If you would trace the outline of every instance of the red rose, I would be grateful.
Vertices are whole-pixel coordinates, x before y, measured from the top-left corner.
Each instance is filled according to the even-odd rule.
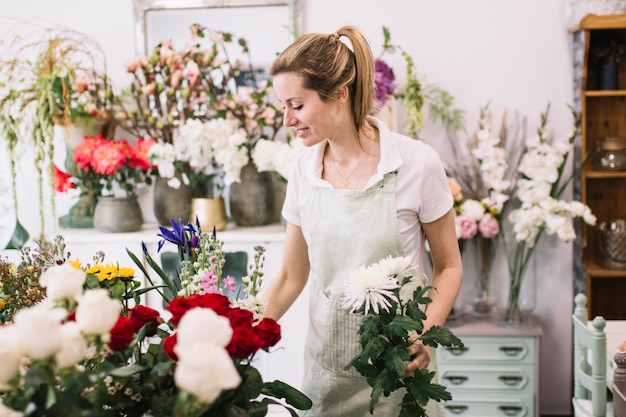
[[[174,347],[176,346],[177,342],[177,335],[178,334],[174,333],[164,339],[163,340],[163,350],[168,356],[168,357],[174,361],[178,361],[178,358],[174,351]]]
[[[262,348],[267,348],[271,347],[275,345],[280,341],[281,337],[281,328],[279,324],[273,319],[269,318],[264,318],[254,327],[254,331],[263,342]]]
[[[215,311],[218,315],[225,316],[231,308],[230,305],[230,300],[224,295],[213,293],[208,294],[194,294],[188,297],[179,297],[172,300],[166,308],[172,315],[171,321],[176,327],[180,320],[185,313],[192,308],[198,307],[209,308]]]
[[[233,308],[225,315],[229,320],[234,332],[241,327],[252,328],[254,319],[254,316],[252,312],[248,310],[240,308]]]
[[[129,308],[130,314],[130,319],[134,327],[134,331],[137,332],[143,327],[147,324],[152,324],[146,330],[146,336],[154,336],[156,333],[156,329],[161,320],[160,319],[160,313],[156,310],[142,305],[138,305],[133,308]]]
[[[111,338],[108,345],[113,351],[121,351],[127,349],[132,341],[135,330],[131,320],[126,317],[120,316],[117,321],[115,325],[110,332],[110,336]]]
[[[242,327],[237,328],[233,328],[233,335],[231,340],[226,349],[231,357],[240,359],[247,358],[260,349],[263,344],[263,342],[257,335],[252,328]]]

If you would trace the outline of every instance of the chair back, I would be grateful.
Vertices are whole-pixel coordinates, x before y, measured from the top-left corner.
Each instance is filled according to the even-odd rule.
[[[604,318],[600,316],[595,317],[592,322],[592,327],[588,326],[587,297],[583,294],[577,294],[574,298],[575,304],[574,312],[572,316],[573,326],[573,351],[574,399],[586,399],[591,400],[593,417],[606,416],[607,410],[607,356],[605,326],[606,322]]]

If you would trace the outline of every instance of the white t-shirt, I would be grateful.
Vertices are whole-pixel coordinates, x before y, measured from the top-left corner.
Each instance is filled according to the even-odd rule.
[[[390,131],[380,120],[374,118],[380,131],[380,160],[377,171],[367,183],[364,189],[369,189],[381,181],[386,173],[397,171],[395,188],[396,196],[396,206],[400,239],[406,256],[410,256],[421,264],[423,245],[421,223],[428,223],[436,220],[448,212],[453,205],[453,198],[448,186],[446,174],[441,159],[431,146],[420,140],[416,140]],[[290,173],[282,215],[290,223],[301,227],[300,213],[311,185],[322,187],[332,188],[331,184],[321,178],[323,168],[322,162],[327,140],[301,152],[295,160]],[[365,226],[367,221],[376,221],[376,219],[363,219]]]

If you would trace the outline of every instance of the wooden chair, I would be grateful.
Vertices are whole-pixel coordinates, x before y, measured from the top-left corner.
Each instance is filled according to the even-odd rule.
[[[613,394],[613,401],[614,417],[626,417],[626,352],[623,352],[617,352],[614,357],[614,362],[616,366],[613,373],[613,380],[611,383],[611,390]]]
[[[591,416],[596,417],[613,416],[613,410],[612,403],[607,403],[607,356],[605,327],[607,322],[600,316],[593,318],[592,327],[588,327],[587,298],[584,294],[577,294],[574,299],[575,305],[574,312],[572,316],[573,326],[573,363],[574,391],[572,400],[575,417]]]

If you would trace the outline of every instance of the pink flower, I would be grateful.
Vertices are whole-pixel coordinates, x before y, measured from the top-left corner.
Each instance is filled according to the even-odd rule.
[[[495,237],[499,232],[499,225],[497,219],[490,213],[486,213],[481,219],[478,224],[478,229],[480,233],[484,238],[491,239]]]
[[[193,61],[189,61],[186,66],[184,70],[184,71],[185,76],[189,79],[189,83],[192,87],[195,84],[198,78],[200,71],[200,70],[197,63]]]
[[[220,32],[215,31],[211,31],[209,35],[210,40],[215,43],[218,44],[222,44],[224,41],[224,37],[222,33]]]
[[[469,217],[463,215],[455,216],[455,223],[457,230],[457,237],[461,240],[467,240],[472,238],[476,235],[478,231],[478,227],[477,222],[473,219]]]
[[[142,86],[142,93],[146,95],[153,95],[155,91],[155,87],[154,83],[151,83],[144,86]]]
[[[87,90],[89,86],[89,82],[87,78],[84,74],[82,74],[77,76],[74,80],[72,84],[72,88],[76,91],[80,93],[81,93]]]
[[[456,179],[452,177],[447,177],[448,182],[448,186],[455,201],[460,201],[463,197],[462,193],[462,189],[460,185]]]
[[[136,58],[138,59],[131,59],[126,61],[126,64],[125,62],[127,72],[133,72],[138,69],[141,65],[141,61],[140,58]]]

